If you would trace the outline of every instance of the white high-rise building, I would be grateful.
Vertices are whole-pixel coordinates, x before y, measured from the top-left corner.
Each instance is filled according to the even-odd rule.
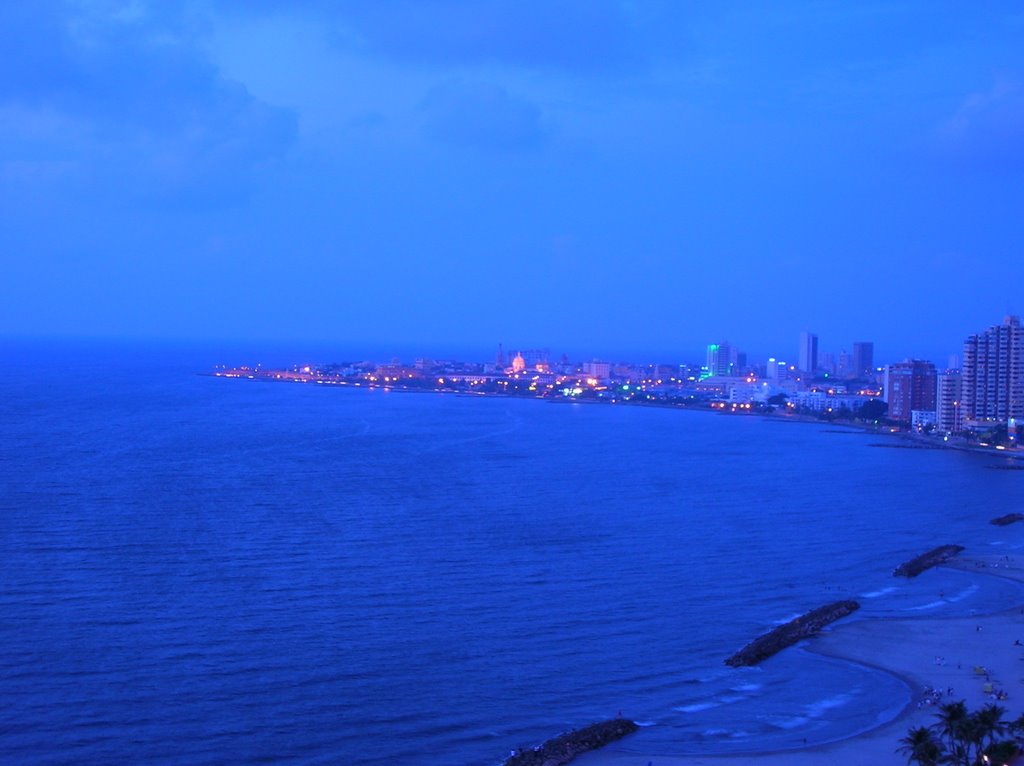
[[[986,421],[1003,422],[1013,418],[1024,419],[1024,332],[1018,316],[1006,316],[1002,325],[995,326],[965,339],[962,365],[962,411],[964,421]]]
[[[937,384],[936,409],[936,430],[952,433],[959,433],[962,429],[962,404],[961,400],[962,392],[962,376],[960,370],[948,369],[943,373],[939,374]]]

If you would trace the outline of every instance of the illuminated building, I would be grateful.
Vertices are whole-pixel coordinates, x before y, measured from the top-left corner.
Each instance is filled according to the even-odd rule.
[[[728,342],[714,344],[707,345],[707,358],[706,373],[705,377],[724,376],[729,376],[732,372],[732,349]]]
[[[605,381],[609,380],[611,372],[611,363],[594,360],[589,362],[585,362],[582,366],[583,371],[586,376],[597,381]]]
[[[1024,418],[1024,331],[1017,316],[1006,316],[1002,325],[994,326],[965,340],[964,345],[962,375],[962,411],[964,421],[1007,421],[1011,418]]]
[[[768,359],[766,367],[766,377],[770,380],[778,381],[779,380],[785,380],[788,376],[788,366],[785,361],[777,360],[773,357]]]
[[[520,354],[523,358],[527,367],[532,370],[537,368],[538,365],[549,365],[550,355],[550,349],[545,348],[541,349],[528,349],[520,351]]]
[[[959,370],[949,369],[938,376],[937,387],[936,416],[936,426],[937,430],[949,433],[959,433],[962,429],[962,409],[961,405],[962,389],[962,376]]]
[[[524,358],[521,353],[517,353],[512,362],[512,367],[513,373],[522,373],[526,368],[526,363]]]

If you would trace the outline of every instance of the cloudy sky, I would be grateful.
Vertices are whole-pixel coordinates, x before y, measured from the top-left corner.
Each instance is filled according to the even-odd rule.
[[[690,3],[679,0],[382,0],[351,2],[321,0],[33,0],[0,6],[0,335],[114,336],[397,345],[429,353],[451,347],[547,346],[583,355],[640,352],[683,358],[720,339],[757,353],[792,354],[801,329],[817,331],[825,352],[875,339],[882,356],[940,356],[955,351],[963,336],[1024,309],[1024,12],[1019,3],[865,2]]]

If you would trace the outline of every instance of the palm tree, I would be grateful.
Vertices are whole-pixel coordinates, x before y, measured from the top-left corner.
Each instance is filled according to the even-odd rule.
[[[937,766],[943,751],[942,744],[928,727],[920,726],[909,730],[907,736],[900,740],[901,747],[896,751],[908,757],[908,764],[918,764],[918,766]]]
[[[1007,709],[992,703],[988,703],[972,715],[975,726],[975,733],[979,741],[976,742],[979,751],[994,744],[997,736],[1001,737],[1006,733],[1007,723],[1004,718]]]
[[[932,729],[945,744],[949,759],[952,763],[970,766],[969,754],[971,731],[971,716],[967,709],[965,701],[950,702],[941,705],[936,715],[937,723],[933,725]]]

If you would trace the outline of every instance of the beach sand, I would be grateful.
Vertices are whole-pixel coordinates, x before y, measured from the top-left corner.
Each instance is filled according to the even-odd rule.
[[[796,750],[716,756],[678,756],[651,752],[643,755],[616,752],[615,745],[580,757],[574,763],[584,766],[733,766],[755,764],[767,766],[806,766],[832,763],[847,766],[906,765],[906,757],[895,752],[910,727],[933,724],[936,706],[921,703],[928,688],[944,690],[942,701],[965,700],[971,711],[993,701],[985,689],[988,682],[993,690],[1004,690],[1009,697],[996,703],[1006,708],[1008,721],[1024,713],[1024,646],[1015,644],[1018,639],[1024,644],[1024,604],[1017,604],[1002,613],[979,617],[949,618],[872,619],[838,624],[809,642],[808,650],[886,670],[904,679],[912,687],[914,700],[896,719],[868,732],[839,742]],[[997,556],[974,556],[958,558],[944,565],[1024,582],[1024,564]],[[982,666],[988,674],[976,672]],[[952,687],[951,697],[944,693]]]

